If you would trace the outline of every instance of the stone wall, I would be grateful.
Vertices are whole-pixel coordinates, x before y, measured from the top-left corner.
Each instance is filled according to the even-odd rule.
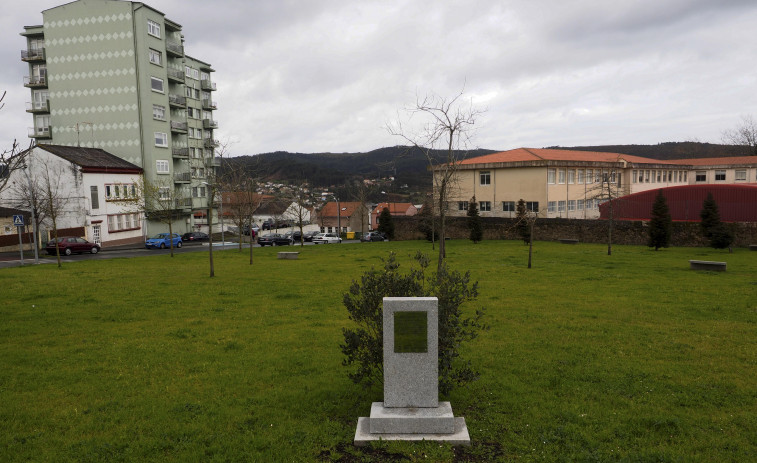
[[[556,241],[563,238],[577,239],[581,242],[594,243],[606,243],[607,239],[609,220],[558,219],[537,219],[534,229],[534,239],[541,241]],[[648,222],[636,221],[615,221],[613,244],[646,245],[648,241]],[[707,242],[702,236],[699,222],[674,222],[670,246],[708,246]],[[519,239],[515,227],[516,220],[507,218],[482,218],[485,240],[506,239]],[[424,235],[418,230],[419,218],[415,217],[394,217],[395,229],[395,239],[402,240],[425,239]],[[734,247],[744,247],[757,243],[757,223],[727,223],[734,235]],[[447,235],[454,239],[467,239],[469,234],[465,217],[447,217]]]

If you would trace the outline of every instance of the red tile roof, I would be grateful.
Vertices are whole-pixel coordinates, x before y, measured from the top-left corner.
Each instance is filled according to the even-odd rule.
[[[353,215],[360,206],[362,204],[359,202],[340,202],[339,205],[340,209],[339,216],[344,217],[349,217]],[[336,202],[327,202],[324,206],[319,213],[319,216],[324,217],[337,217],[337,206]]]
[[[463,160],[460,164],[465,165],[492,163],[526,162],[533,161],[606,162],[617,162],[621,160],[634,163],[649,164],[668,164],[671,162],[617,153],[550,149],[519,148],[512,150],[485,155]]]
[[[673,160],[669,161],[674,164],[681,165],[706,166],[711,165],[727,165],[750,164],[757,164],[757,156],[743,156],[739,157],[728,157],[706,158],[697,158]]]
[[[404,215],[408,209],[415,206],[410,203],[390,203],[384,202],[378,204],[376,208],[373,211],[373,213],[377,214],[381,213],[384,208],[388,208],[391,215]]]

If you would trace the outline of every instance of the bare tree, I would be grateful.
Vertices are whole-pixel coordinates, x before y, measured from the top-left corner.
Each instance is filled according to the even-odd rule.
[[[10,187],[9,201],[12,207],[32,212],[34,230],[39,231],[47,217],[43,205],[45,196],[43,187],[40,183],[40,178],[29,179],[25,182],[23,181],[15,183]],[[39,242],[34,244],[39,247]]]
[[[452,98],[447,98],[432,94],[417,98],[414,106],[406,109],[411,118],[415,115],[424,119],[422,127],[415,133],[408,132],[399,117],[396,123],[388,125],[387,129],[390,134],[400,137],[424,153],[433,175],[433,188],[432,193],[435,197],[435,206],[432,215],[439,213],[439,247],[438,268],[441,269],[446,253],[445,239],[446,235],[446,219],[449,193],[456,181],[460,163],[467,155],[472,146],[473,127],[481,111],[474,108],[472,102],[463,101],[464,89]]]
[[[56,254],[57,264],[59,268],[62,266],[59,247],[57,245],[59,237],[58,234],[58,220],[69,198],[65,194],[66,189],[64,187],[62,177],[59,171],[52,170],[49,165],[45,164],[39,172],[41,184],[41,208],[52,226],[53,238],[56,244]]]
[[[26,161],[33,144],[34,143],[30,142],[29,148],[25,150],[21,150],[17,141],[14,139],[10,148],[0,152],[0,193],[6,187],[13,172],[19,170],[26,168]],[[7,92],[4,91],[0,97],[0,110],[4,107],[3,101]]]
[[[253,265],[253,251],[254,233],[252,229],[253,221],[253,216],[261,204],[261,195],[257,194],[257,179],[253,177],[248,176],[248,173],[240,169],[234,169],[224,174],[221,181],[223,193],[225,212],[231,219],[239,231],[240,235],[239,246],[238,248],[241,253],[243,242],[243,238],[245,229],[249,234],[249,264]]]
[[[370,201],[371,189],[364,181],[356,181],[350,187],[351,192],[350,196],[357,202],[359,202],[361,206],[360,217],[360,233],[362,234],[368,231],[368,224],[366,219],[369,215],[371,211],[367,205]]]
[[[311,218],[312,206],[312,199],[310,194],[301,186],[300,187],[294,188],[289,196],[291,203],[290,207],[287,209],[292,219],[294,219],[293,228],[295,225],[299,228],[300,236],[300,245],[304,247],[304,236],[303,229],[305,222],[309,222]]]
[[[143,213],[147,219],[156,221],[167,225],[171,236],[170,242],[170,256],[174,257],[173,234],[173,224],[182,217],[181,205],[187,201],[191,200],[187,191],[175,185],[170,179],[158,179],[154,181],[148,181],[143,176],[135,180],[135,186],[133,194],[129,197],[114,201],[126,211]]]
[[[615,221],[615,207],[617,204],[617,199],[626,194],[626,190],[622,183],[622,178],[623,170],[620,166],[620,159],[618,159],[616,164],[608,168],[595,170],[595,180],[591,189],[587,190],[586,199],[596,202],[602,201],[608,203],[608,216],[607,255],[612,255],[612,250],[613,236]]]
[[[747,155],[753,156],[757,156],[757,123],[751,115],[743,115],[741,118],[741,123],[736,128],[725,130],[722,134],[722,139],[725,144],[743,146]]]

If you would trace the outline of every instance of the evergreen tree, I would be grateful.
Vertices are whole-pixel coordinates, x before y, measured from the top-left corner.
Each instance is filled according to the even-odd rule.
[[[670,240],[672,228],[672,221],[666,201],[661,189],[658,193],[653,204],[649,229],[649,247],[653,247],[657,250],[662,247],[668,247]]]
[[[530,244],[530,226],[528,218],[528,213],[524,199],[520,199],[517,204],[516,209],[516,219],[517,217],[516,228],[517,232],[520,237],[524,242],[524,244]]]
[[[475,196],[470,201],[467,213],[468,218],[467,222],[469,230],[469,238],[475,244],[482,240],[483,236],[483,232],[482,225]]]
[[[720,224],[719,209],[711,193],[708,193],[707,197],[703,203],[702,209],[700,213],[701,223],[701,228],[704,236],[709,240],[712,235],[712,231]]]
[[[709,193],[703,204],[702,210],[700,214],[702,231],[704,236],[709,240],[711,247],[718,249],[724,249],[729,247],[733,241],[733,236],[727,226],[720,221],[719,209],[711,193]]]
[[[393,220],[390,212],[388,208],[384,207],[381,212],[378,218],[379,223],[378,226],[378,231],[384,234],[388,239],[393,240],[394,238],[394,232],[395,230]]]
[[[432,236],[437,234],[433,223],[434,219],[432,212],[433,212],[433,203],[429,195],[424,202],[420,212],[417,214],[418,218],[418,229],[425,237],[429,241],[435,240],[436,236]]]

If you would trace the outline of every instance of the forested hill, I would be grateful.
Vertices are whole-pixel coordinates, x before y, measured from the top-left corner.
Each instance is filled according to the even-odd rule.
[[[402,146],[396,146],[377,149],[366,153],[302,153],[276,152],[223,159],[222,170],[241,167],[250,175],[266,181],[275,181],[298,184],[306,181],[315,187],[328,187],[334,185],[342,185],[354,179],[377,179],[391,177],[395,178],[395,185],[407,185],[412,190],[426,190],[430,188],[430,176],[427,169],[428,161],[423,153],[418,149]],[[655,145],[615,145],[568,147],[553,146],[548,148],[590,151],[613,152],[664,160],[672,159],[732,156],[745,155],[743,147],[695,142],[669,142]],[[466,157],[473,157],[499,151],[497,150],[480,149],[466,153]],[[435,152],[435,162],[442,162],[445,156],[445,152]]]
[[[429,162],[423,152],[415,147],[396,146],[377,149],[366,153],[297,153],[281,152],[265,153],[252,156],[244,156],[225,159],[223,163],[224,169],[242,167],[251,175],[269,181],[276,181],[300,183],[306,181],[316,187],[325,187],[344,184],[353,179],[375,179],[395,177],[395,184],[403,185],[407,184],[409,188],[415,190],[419,189],[424,190],[431,186],[431,178],[427,169]],[[473,157],[497,151],[481,149],[467,152],[466,157]],[[434,163],[443,162],[447,152],[433,152]]]

